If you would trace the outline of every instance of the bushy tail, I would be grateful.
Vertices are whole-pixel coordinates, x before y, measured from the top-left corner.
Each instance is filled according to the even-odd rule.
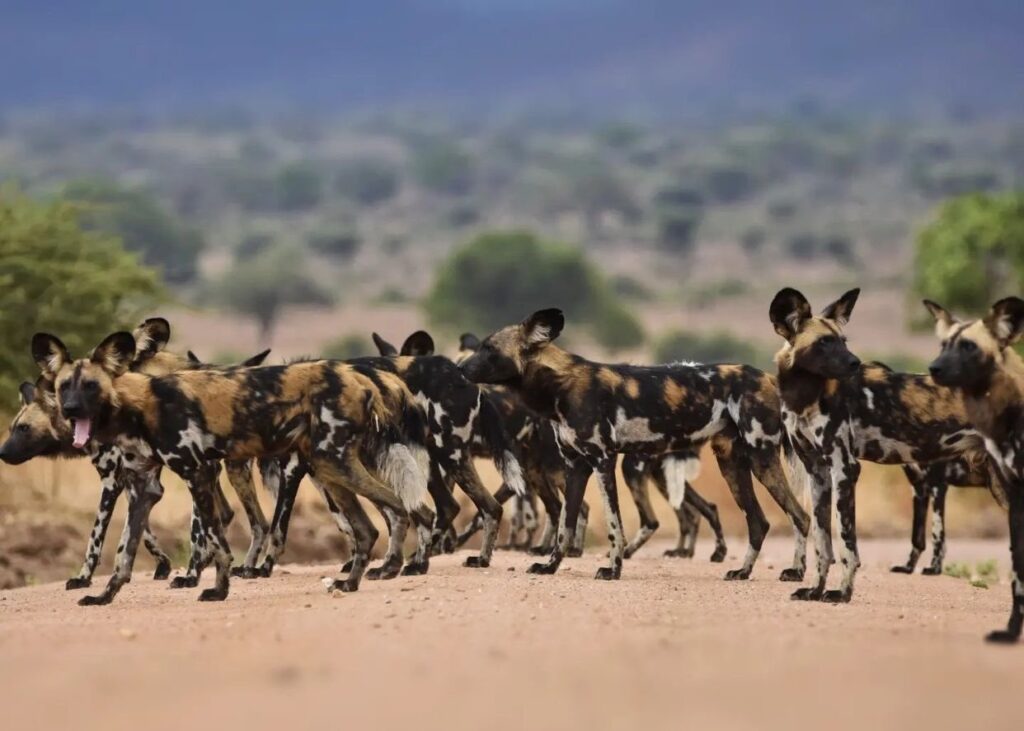
[[[670,503],[674,509],[678,510],[682,508],[688,484],[699,476],[701,469],[700,457],[695,453],[680,453],[668,455],[662,458],[662,468]]]
[[[376,452],[377,469],[382,478],[395,492],[407,510],[413,511],[425,505],[427,496],[427,482],[429,471],[429,459],[426,448],[426,421],[421,408],[410,399],[403,397],[399,412],[392,423],[380,423],[379,446]]]
[[[789,470],[789,483],[794,496],[807,509],[810,505],[810,476],[803,462],[797,454],[788,435],[783,432],[782,447]]]
[[[517,445],[509,436],[497,407],[485,392],[481,392],[480,408],[477,419],[477,425],[483,438],[490,449],[494,461],[505,483],[516,495],[526,496],[526,489],[524,475],[519,456],[520,451]]]

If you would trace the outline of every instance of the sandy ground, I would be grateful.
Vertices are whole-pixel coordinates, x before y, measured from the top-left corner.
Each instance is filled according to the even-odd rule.
[[[1007,580],[986,591],[954,577],[891,576],[887,565],[904,557],[903,541],[865,541],[856,601],[844,607],[790,602],[791,585],[773,580],[791,553],[788,539],[770,539],[752,582],[722,582],[723,569],[738,562],[733,554],[724,566],[707,563],[710,545],[702,544],[696,561],[662,559],[663,542],[651,545],[627,564],[622,582],[595,582],[591,576],[602,560],[598,550],[568,564],[555,578],[526,575],[528,557],[500,552],[490,570],[462,569],[460,555],[435,559],[429,576],[365,583],[357,594],[328,596],[318,579],[333,568],[288,566],[269,582],[234,582],[232,596],[221,604],[197,604],[197,590],[174,591],[140,573],[110,608],[82,608],[56,583],[0,593],[0,694],[5,728],[123,728],[142,723],[146,729],[314,727],[451,729],[590,728],[610,729],[745,728],[955,728],[1020,729],[1024,719],[1020,698],[1024,647],[990,647],[980,641],[985,631],[1004,625],[1008,607]],[[1005,577],[1008,550],[1002,541],[960,541],[950,547],[952,561],[998,560]]]

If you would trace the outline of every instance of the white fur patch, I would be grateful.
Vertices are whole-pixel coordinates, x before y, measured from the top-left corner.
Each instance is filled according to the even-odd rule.
[[[427,476],[416,457],[406,445],[392,444],[377,452],[377,468],[384,481],[393,489],[405,508],[411,511],[423,505],[427,495]]]
[[[688,482],[696,478],[700,472],[700,461],[696,458],[681,458],[669,455],[663,459],[663,470],[669,497],[669,501],[673,508],[680,509],[684,502]]]

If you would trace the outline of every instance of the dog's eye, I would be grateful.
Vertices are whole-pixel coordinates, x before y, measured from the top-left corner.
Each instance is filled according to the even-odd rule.
[[[960,340],[959,344],[959,348],[963,351],[968,353],[973,352],[977,350],[977,346],[973,341],[969,340]]]
[[[29,425],[25,423],[17,424],[16,431],[20,433],[27,433],[29,430]]]
[[[82,385],[84,389],[89,392],[95,392],[99,386],[98,382],[92,381],[85,381]]]
[[[816,344],[820,347],[824,347],[829,346],[834,344],[837,340],[835,336],[830,335],[818,339]]]
[[[66,393],[70,385],[68,381],[65,381],[60,384],[59,389],[61,393]]]

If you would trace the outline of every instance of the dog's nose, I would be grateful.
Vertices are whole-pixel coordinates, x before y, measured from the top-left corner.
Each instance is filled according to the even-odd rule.
[[[78,401],[67,401],[62,404],[61,408],[63,413],[66,418],[77,418],[82,416],[83,408],[82,404]]]
[[[857,370],[861,366],[861,362],[859,358],[853,355],[848,358],[847,367],[851,372]]]
[[[933,363],[929,367],[929,371],[930,375],[934,378],[940,377],[942,375],[943,369],[941,365]]]

